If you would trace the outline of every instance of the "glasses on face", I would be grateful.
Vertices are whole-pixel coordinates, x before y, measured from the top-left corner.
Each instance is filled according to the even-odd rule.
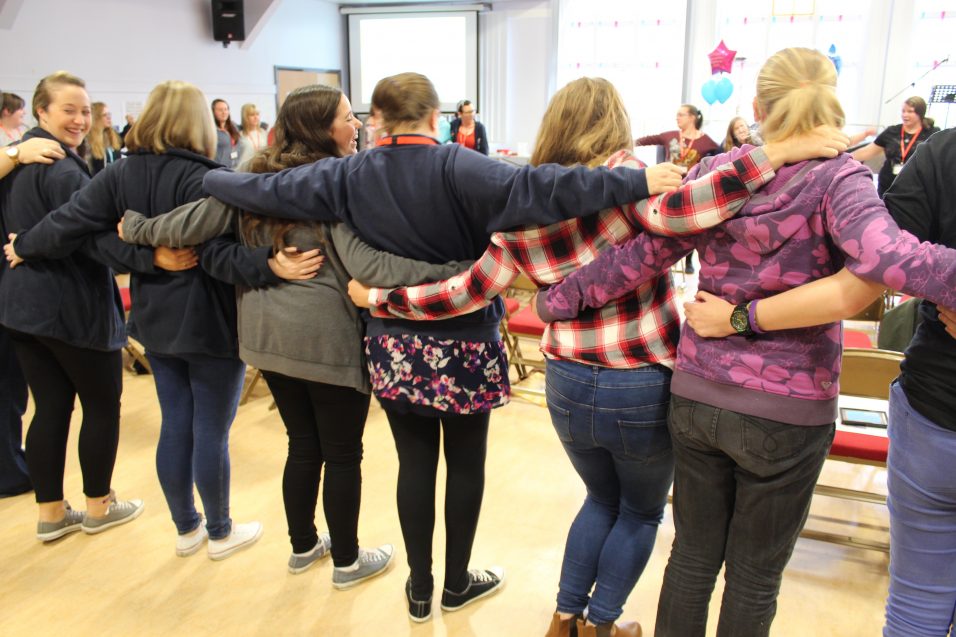
[[[679,112],[675,115],[678,117],[685,117],[689,116],[689,113],[685,112]]]
[[[463,115],[472,115],[476,112],[473,110],[464,110],[460,113]]]

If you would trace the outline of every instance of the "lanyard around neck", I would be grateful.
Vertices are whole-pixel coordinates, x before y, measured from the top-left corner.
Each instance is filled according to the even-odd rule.
[[[921,134],[922,131],[922,127],[913,135],[909,143],[905,147],[903,142],[905,131],[901,126],[900,150],[901,154],[901,163],[905,163],[907,156]]]

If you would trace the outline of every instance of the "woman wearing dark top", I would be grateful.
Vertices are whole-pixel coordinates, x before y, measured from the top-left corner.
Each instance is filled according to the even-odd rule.
[[[475,107],[470,100],[463,100],[458,104],[457,113],[457,118],[451,122],[450,131],[451,138],[449,143],[456,143],[486,155],[490,154],[489,149],[486,130],[482,123],[477,121],[475,117],[476,111]]]
[[[8,331],[37,408],[26,439],[26,458],[39,507],[37,538],[47,542],[80,530],[94,534],[136,518],[143,510],[142,500],[117,501],[110,487],[118,441],[122,361],[120,351],[126,340],[118,291],[110,266],[137,271],[154,271],[152,250],[124,246],[114,234],[93,237],[67,258],[8,269],[0,281],[0,322]],[[86,164],[75,153],[90,127],[90,102],[82,80],[63,71],[41,79],[33,95],[33,113],[39,124],[24,136],[58,141],[67,157],[51,165],[35,164],[20,167],[0,184],[0,200],[4,229],[12,238],[38,223],[50,210],[65,202],[91,179]],[[78,448],[87,504],[87,513],[72,510],[63,495],[64,464],[72,410],[77,394],[84,412]]]
[[[718,144],[711,138],[700,130],[703,123],[703,116],[698,108],[690,104],[682,104],[676,114],[677,131],[668,131],[655,135],[641,137],[635,140],[635,146],[659,145],[664,147],[666,160],[677,165],[690,169],[694,166],[705,156],[711,155],[718,151]],[[686,256],[684,271],[688,273],[694,273],[692,253]]]
[[[434,138],[440,113],[438,96],[430,80],[414,72],[381,79],[372,95],[373,111],[388,134],[370,151],[338,159],[329,159],[266,176],[216,171],[203,180],[208,193],[245,210],[300,219],[342,219],[373,247],[432,262],[479,258],[489,243],[489,231],[527,223],[551,223],[566,216],[579,216],[646,197],[650,189],[658,193],[676,183],[677,169],[667,165],[650,169],[618,171],[549,165],[517,169],[454,145],[439,145]],[[437,464],[443,437],[447,474],[445,510],[446,542],[445,575],[441,606],[452,612],[500,588],[503,573],[498,569],[467,570],[484,489],[484,462],[491,409],[508,401],[507,361],[498,329],[504,303],[499,299],[489,307],[461,317],[426,323],[402,320],[370,319],[365,340],[373,391],[386,411],[399,454],[398,509],[411,572],[405,590],[412,620],[423,621],[431,616],[433,581],[431,570]]]
[[[253,287],[279,281],[267,262],[269,247],[243,260],[240,246],[221,242],[202,247],[201,267],[176,275],[163,273],[133,274],[131,285],[133,304],[128,323],[129,331],[147,348],[163,417],[157,453],[157,473],[178,532],[176,554],[184,557],[200,550],[209,534],[208,555],[213,560],[223,559],[258,540],[262,529],[258,522],[232,525],[229,507],[230,474],[228,437],[243,381],[244,367],[237,350],[235,290],[212,276]],[[15,256],[26,259],[54,258],[69,254],[90,232],[114,226],[128,207],[153,217],[201,197],[203,174],[218,166],[212,159],[215,149],[215,128],[203,94],[193,85],[171,80],[155,87],[126,141],[131,156],[105,169],[89,186],[14,242]],[[193,502],[194,485],[202,499],[207,520],[205,525]]]
[[[233,168],[237,167],[239,154],[237,146],[242,138],[238,128],[231,119],[229,105],[225,100],[216,99],[210,104],[216,127],[217,141],[216,146],[215,161],[224,166]]]
[[[926,101],[916,95],[904,101],[901,113],[902,123],[888,127],[870,144],[854,152],[852,157],[863,163],[884,154],[885,159],[878,176],[878,193],[882,198],[894,180],[920,143],[924,142],[934,133],[939,131],[933,119],[925,117],[927,106]]]

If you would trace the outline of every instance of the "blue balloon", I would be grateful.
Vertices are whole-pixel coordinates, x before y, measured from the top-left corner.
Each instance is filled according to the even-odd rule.
[[[831,44],[828,50],[828,57],[834,65],[837,73],[839,75],[841,71],[842,67],[842,57],[837,54],[837,50],[834,44]]]
[[[715,94],[718,101],[723,104],[729,99],[733,92],[733,84],[727,77],[723,77],[720,81],[716,83],[716,87]]]
[[[717,82],[712,79],[702,85],[701,93],[704,100],[711,106],[717,100]]]

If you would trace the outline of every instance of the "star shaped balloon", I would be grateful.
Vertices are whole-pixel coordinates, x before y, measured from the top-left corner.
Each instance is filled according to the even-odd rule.
[[[723,40],[721,40],[717,47],[713,51],[708,54],[710,61],[713,75],[719,72],[731,73],[732,69],[732,63],[737,51],[728,49]]]

